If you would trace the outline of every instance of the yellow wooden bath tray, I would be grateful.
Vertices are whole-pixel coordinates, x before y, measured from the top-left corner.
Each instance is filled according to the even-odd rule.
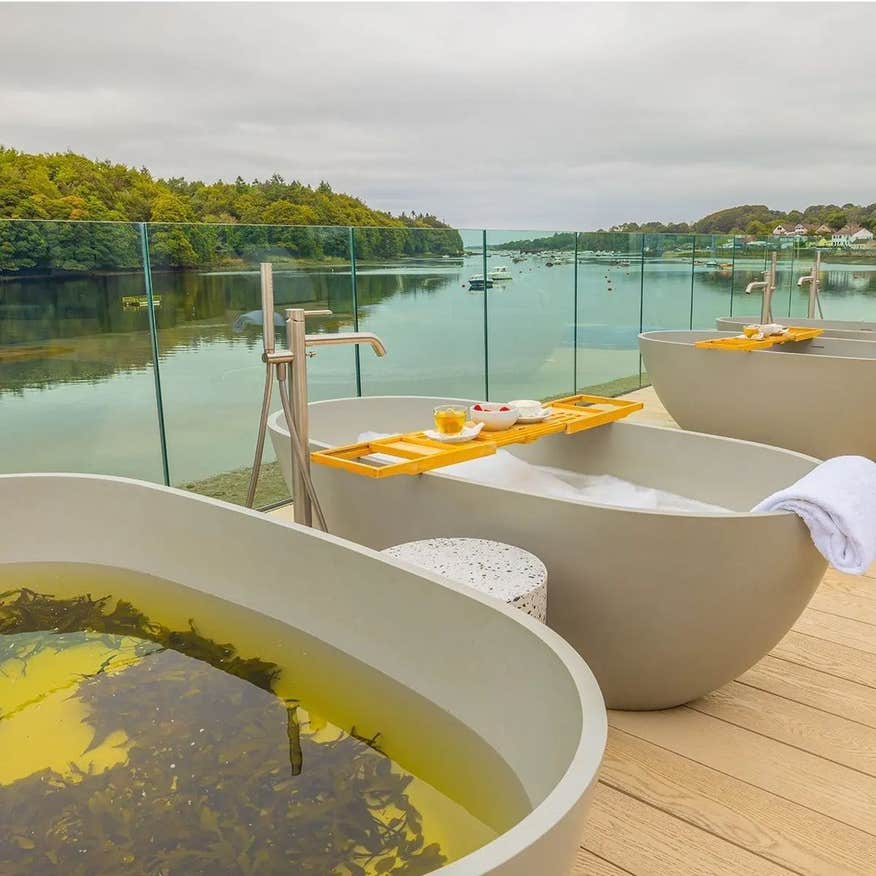
[[[824,329],[792,326],[787,328],[787,332],[780,335],[774,335],[758,340],[745,337],[725,337],[696,341],[695,346],[700,348],[745,351],[764,349],[780,344],[810,340],[823,334]]]
[[[515,425],[506,430],[495,432],[482,431],[474,440],[459,444],[447,444],[428,438],[423,431],[403,434],[312,452],[312,462],[373,478],[382,478],[402,474],[414,475],[437,468],[491,455],[500,447],[516,443],[529,443],[547,435],[563,433],[569,435],[615,421],[643,408],[642,402],[588,395],[576,395],[545,403],[553,410],[548,418],[541,423]],[[361,461],[376,455],[392,457],[393,461],[379,460]]]

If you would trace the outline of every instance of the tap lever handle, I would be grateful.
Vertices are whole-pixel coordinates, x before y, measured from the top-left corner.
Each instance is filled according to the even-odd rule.
[[[262,309],[263,345],[265,354],[272,354],[275,350],[274,327],[274,300],[273,287],[272,264],[264,261],[260,266],[260,285]]]
[[[307,317],[322,316],[327,316],[332,315],[332,311],[328,309],[308,310],[304,310],[299,307],[291,307],[285,309],[285,314],[286,320],[293,320],[301,323],[305,322]]]

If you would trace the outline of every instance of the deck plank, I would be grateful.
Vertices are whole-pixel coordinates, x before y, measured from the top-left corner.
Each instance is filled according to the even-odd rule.
[[[788,800],[830,816],[846,824],[876,835],[876,779],[845,766],[798,749],[687,707],[665,712],[609,712],[609,721],[612,726]]]
[[[876,626],[859,621],[841,617],[812,609],[806,609],[793,626],[793,630],[821,639],[854,648],[872,655],[876,655]]]
[[[858,592],[843,586],[837,586],[839,582],[828,580],[827,575],[822,585],[813,597],[808,607],[817,611],[863,622],[872,625],[876,625],[876,598],[868,593],[871,588],[859,588]]]
[[[689,704],[689,708],[721,719],[729,723],[867,774],[876,778],[876,730],[849,720],[759,689],[734,682]]]
[[[833,568],[829,567],[824,577],[820,590],[828,590],[834,592],[843,592],[856,597],[876,600],[876,578],[868,575],[853,575],[841,572]]]
[[[871,687],[876,689],[876,656],[848,646],[792,631],[772,651],[771,655],[826,673]]]
[[[772,656],[768,656],[739,678],[739,682],[821,710],[830,714],[842,716],[876,729],[876,692],[873,688]]]
[[[578,851],[574,867],[572,872],[573,876],[635,876],[635,875],[599,857],[581,846]]]
[[[791,871],[616,790],[600,782],[597,787],[593,806],[585,830],[585,846],[600,857],[637,876],[769,876],[787,876]]]
[[[601,776],[605,784],[726,840],[758,854],[803,876],[873,876],[871,862],[876,861],[876,837],[838,822],[827,816],[781,798],[618,730],[612,729]]]

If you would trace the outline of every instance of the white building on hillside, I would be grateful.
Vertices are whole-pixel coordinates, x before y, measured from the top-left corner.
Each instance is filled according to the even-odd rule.
[[[831,239],[832,246],[838,247],[842,246],[847,247],[857,243],[862,244],[874,239],[874,234],[867,229],[857,225],[851,224],[847,224],[832,234]]]
[[[776,226],[772,232],[773,236],[804,237],[812,233],[813,229],[801,223],[792,224],[790,223],[783,223]]]

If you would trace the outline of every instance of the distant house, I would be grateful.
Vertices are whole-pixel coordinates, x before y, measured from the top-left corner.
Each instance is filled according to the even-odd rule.
[[[772,232],[773,236],[801,237],[805,237],[813,232],[813,227],[798,223],[794,224],[788,223],[783,223],[776,226]]]
[[[834,229],[830,226],[826,224],[822,224],[817,228],[815,233],[822,235],[831,235],[834,233]]]
[[[865,228],[854,224],[847,224],[832,233],[831,240],[832,246],[839,247],[847,247],[857,243],[864,243],[868,241],[873,240],[874,236],[872,232]]]

